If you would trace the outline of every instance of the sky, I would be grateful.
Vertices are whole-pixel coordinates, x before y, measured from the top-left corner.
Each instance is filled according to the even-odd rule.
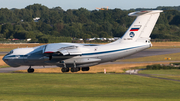
[[[48,7],[49,8],[57,7],[58,6],[62,8],[63,10],[72,9],[77,9],[82,7],[87,9],[90,10],[95,10],[97,6],[99,8],[105,7],[104,8],[108,6],[110,10],[111,9],[119,8],[124,10],[128,10],[132,8],[155,8],[159,6],[180,6],[180,0],[0,0],[0,8],[9,8],[7,9],[16,8],[20,9],[24,8],[29,5],[34,5],[32,4],[37,3]]]

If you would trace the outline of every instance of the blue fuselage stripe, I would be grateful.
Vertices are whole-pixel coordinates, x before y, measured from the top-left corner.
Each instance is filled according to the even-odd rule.
[[[109,53],[121,51],[132,49],[140,47],[144,47],[142,46],[136,46],[138,47],[134,47],[122,49],[114,50],[101,52],[91,53],[85,53],[81,55],[95,55],[100,54]]]

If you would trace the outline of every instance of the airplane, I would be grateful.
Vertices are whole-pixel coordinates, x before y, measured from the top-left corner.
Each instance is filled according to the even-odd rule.
[[[136,16],[135,20],[123,36],[114,42],[103,45],[90,44],[68,43],[53,43],[39,46],[31,48],[20,48],[14,49],[8,53],[8,54],[3,57],[3,61],[7,64],[12,67],[26,66],[30,66],[27,70],[28,73],[33,73],[34,71],[35,70],[31,67],[34,66],[40,66],[55,65],[59,67],[60,67],[62,72],[69,72],[71,69],[71,72],[77,72],[81,70],[84,71],[89,71],[91,65],[92,66],[107,62],[112,62],[117,60],[131,55],[138,52],[146,49],[152,46],[151,42],[150,41],[150,35],[159,17],[161,12],[164,12],[161,10],[149,10],[145,11],[138,11],[127,14],[130,16]]]

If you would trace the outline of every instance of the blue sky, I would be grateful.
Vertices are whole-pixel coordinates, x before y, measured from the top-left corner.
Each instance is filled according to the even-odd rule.
[[[180,0],[0,0],[0,8],[6,8],[10,9],[13,8],[17,8],[19,9],[24,8],[29,5],[31,5],[35,3],[38,3],[47,6],[49,8],[57,7],[58,6],[63,7],[61,8],[65,10],[70,9],[77,9],[83,7],[83,8],[87,8],[89,10],[93,10],[97,7],[102,8],[100,7],[105,7],[109,6],[110,9],[118,8],[123,9],[128,9],[126,10],[133,8],[156,8],[158,6],[179,6],[180,4]]]

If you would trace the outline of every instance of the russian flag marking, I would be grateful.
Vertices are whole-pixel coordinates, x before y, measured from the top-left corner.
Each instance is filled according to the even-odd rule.
[[[137,31],[141,28],[131,28],[130,32],[131,31]]]

